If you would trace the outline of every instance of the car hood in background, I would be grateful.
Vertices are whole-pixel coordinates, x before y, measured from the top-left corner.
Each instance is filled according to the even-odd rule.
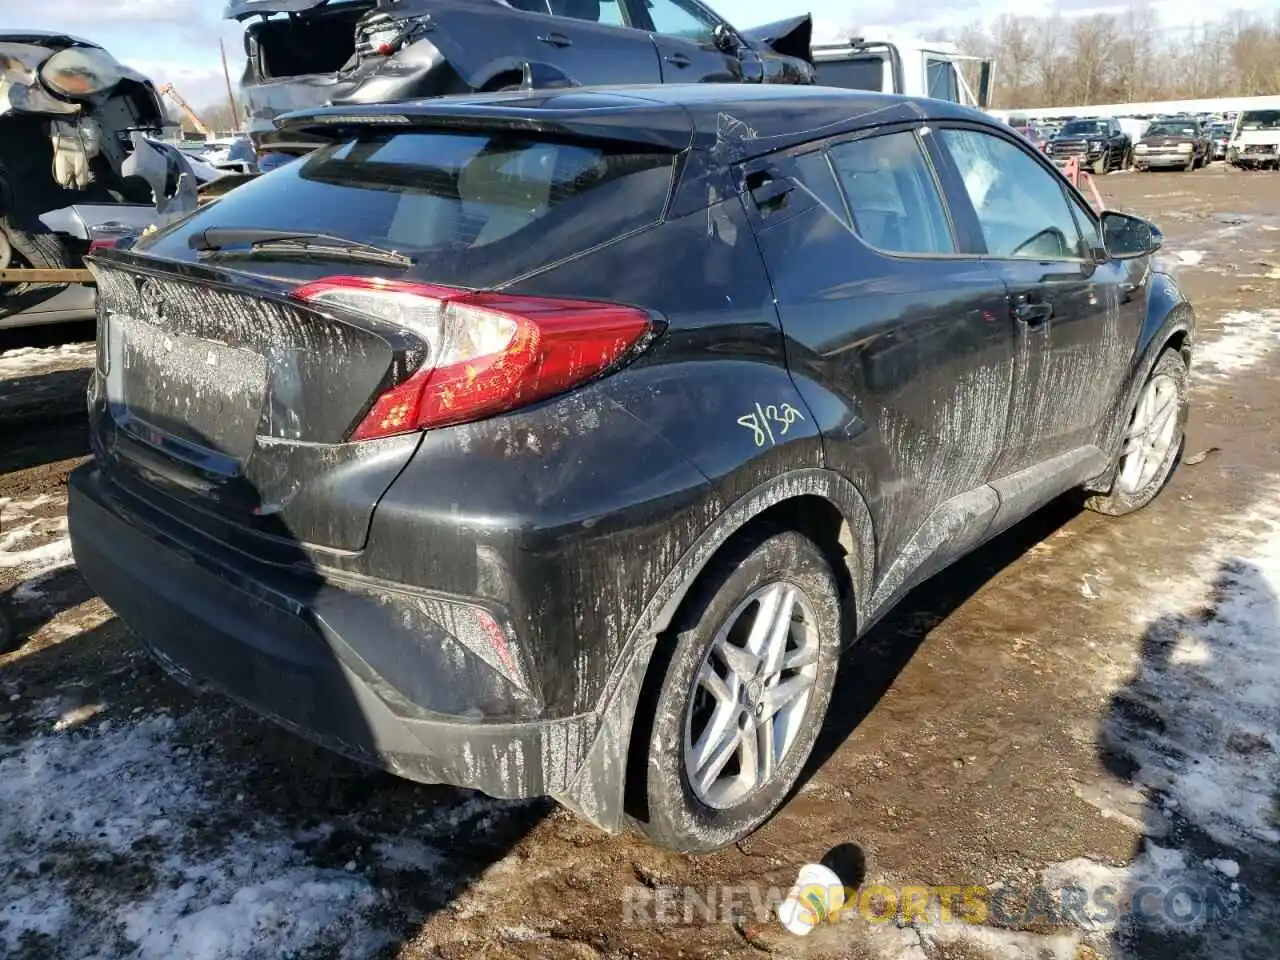
[[[764,45],[782,55],[795,57],[812,64],[811,43],[813,26],[811,14],[804,14],[741,31],[744,38],[754,45]]]
[[[1199,138],[1190,135],[1184,136],[1161,135],[1143,137],[1139,142],[1149,147],[1160,147],[1177,146],[1183,144],[1195,144]]]
[[[1236,137],[1234,143],[1241,145],[1265,145],[1280,144],[1280,129],[1267,130],[1243,131]]]

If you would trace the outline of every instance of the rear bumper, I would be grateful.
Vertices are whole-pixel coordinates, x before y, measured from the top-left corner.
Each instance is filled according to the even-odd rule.
[[[420,596],[394,598],[399,585],[337,583],[317,572],[260,563],[166,523],[142,505],[124,502],[92,462],[75,470],[69,479],[69,526],[76,562],[88,582],[178,678],[198,687],[206,684],[322,746],[410,779],[469,787],[504,799],[566,792],[593,739],[595,716],[543,718],[536,690],[520,686],[520,664],[509,656],[505,665],[492,666],[477,652],[474,635],[460,640],[439,624],[464,634],[443,607],[457,613],[464,604]],[[518,722],[492,722],[494,716],[530,716]]]

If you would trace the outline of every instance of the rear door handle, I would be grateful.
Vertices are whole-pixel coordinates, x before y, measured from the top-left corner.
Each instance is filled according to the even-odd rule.
[[[1054,311],[1052,303],[1043,302],[1031,302],[1023,301],[1015,304],[1013,308],[1013,314],[1015,319],[1032,328],[1042,326],[1052,318]]]
[[[560,48],[571,46],[573,42],[569,37],[557,32],[551,32],[546,35],[536,38],[541,42]]]
[[[664,62],[669,63],[677,67],[682,68],[688,67],[692,63],[691,58],[682,53],[675,53],[663,57]]]

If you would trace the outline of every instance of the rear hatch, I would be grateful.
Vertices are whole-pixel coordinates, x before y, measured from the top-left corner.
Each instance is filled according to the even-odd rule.
[[[131,251],[102,251],[89,258],[99,288],[99,359],[92,406],[95,447],[110,476],[135,493],[162,490],[214,536],[252,532],[350,552],[364,545],[375,504],[417,448],[422,424],[406,417],[397,397],[441,368],[461,348],[444,307],[485,320],[486,303],[473,306],[476,294],[659,221],[671,188],[675,153],[650,146],[505,131],[359,128],[289,166],[247,183],[174,226],[146,237]],[[487,335],[494,335],[493,315],[520,322],[521,304],[490,298]],[[617,316],[579,311],[571,316],[607,327]]]

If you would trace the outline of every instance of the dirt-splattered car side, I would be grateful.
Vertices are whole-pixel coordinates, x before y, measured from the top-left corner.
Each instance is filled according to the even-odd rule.
[[[1156,496],[1179,456],[1192,316],[1183,294],[1152,262],[1160,234],[1145,220],[1094,212],[1034,148],[976,112],[941,102],[819,89],[693,85],[485,96],[300,113],[282,124],[329,144],[127,250],[94,256],[103,310],[90,408],[96,459],[72,476],[69,513],[77,562],[92,585],[179,675],[209,681],[309,737],[412,778],[472,786],[501,797],[549,794],[607,830],[633,819],[661,844],[706,851],[745,835],[781,805],[808,757],[828,703],[840,646],[863,632],[913,585],[1065,490],[1085,486],[1103,512],[1130,512]]]

